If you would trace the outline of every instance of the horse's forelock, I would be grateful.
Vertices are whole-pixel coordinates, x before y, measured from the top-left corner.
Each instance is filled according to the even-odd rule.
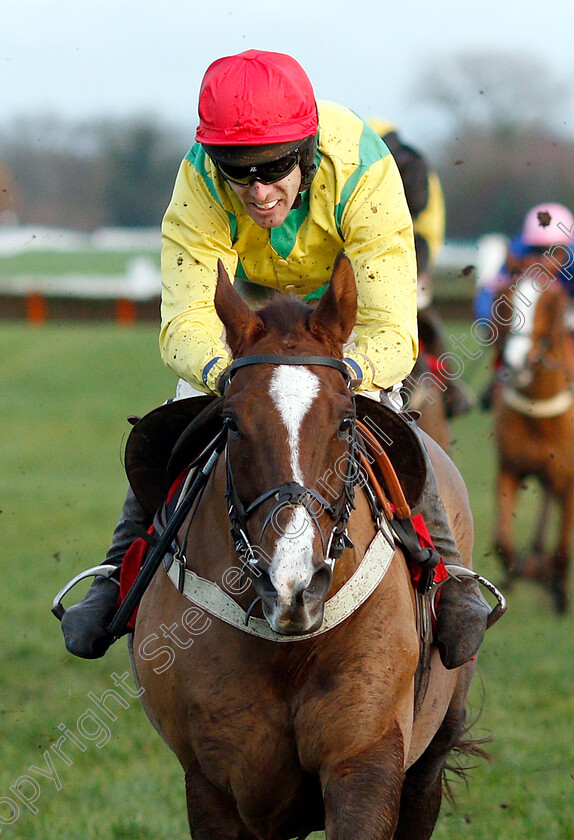
[[[267,331],[273,331],[283,335],[296,331],[306,329],[309,317],[312,310],[307,304],[293,297],[279,297],[257,312],[266,327]]]
[[[303,341],[309,334],[309,320],[312,310],[307,304],[295,298],[280,297],[273,301],[257,313],[264,327],[263,334],[260,338],[265,338],[267,346],[274,341],[276,345],[276,352],[280,352],[285,349],[291,349],[297,344]],[[265,352],[270,352],[272,348],[268,346]]]
[[[256,311],[258,329],[238,337],[233,350],[235,359],[253,352],[273,352],[280,353],[293,350],[300,344],[309,346],[301,352],[342,358],[342,344],[330,332],[326,326],[312,318],[315,307],[293,297],[279,296],[264,307]],[[261,343],[260,351],[254,349]]]

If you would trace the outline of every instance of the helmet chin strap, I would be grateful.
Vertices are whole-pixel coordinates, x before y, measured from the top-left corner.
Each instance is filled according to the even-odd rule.
[[[299,192],[296,197],[291,207],[291,210],[297,209],[301,206],[302,202],[302,194],[303,193]]]
[[[317,169],[317,165],[314,162],[306,166],[302,171],[300,188],[294,201],[291,208],[292,210],[300,207],[303,199],[303,193],[307,191],[310,187],[315,173]]]

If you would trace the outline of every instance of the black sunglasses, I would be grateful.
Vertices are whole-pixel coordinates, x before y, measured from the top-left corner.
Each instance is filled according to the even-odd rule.
[[[284,178],[292,172],[300,162],[300,152],[297,148],[277,160],[266,163],[248,166],[237,166],[217,161],[216,165],[226,180],[240,186],[248,186],[257,181],[267,185],[274,183]]]

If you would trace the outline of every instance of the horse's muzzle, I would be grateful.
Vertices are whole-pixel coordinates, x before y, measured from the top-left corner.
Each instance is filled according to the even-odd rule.
[[[324,562],[314,572],[309,583],[293,582],[292,586],[282,586],[280,593],[272,582],[269,567],[258,566],[253,578],[254,586],[261,600],[264,615],[270,626],[275,632],[286,635],[296,635],[309,633],[319,629],[322,623],[325,603],[332,579],[332,569]]]

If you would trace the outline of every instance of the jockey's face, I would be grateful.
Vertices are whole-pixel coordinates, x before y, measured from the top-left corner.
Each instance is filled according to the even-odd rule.
[[[256,180],[249,185],[243,186],[228,180],[230,187],[239,199],[250,218],[258,225],[263,228],[268,229],[280,226],[285,220],[294,203],[299,191],[302,176],[300,167],[296,166],[286,177],[271,184],[264,184]]]
[[[526,273],[535,266],[547,269],[549,275],[555,276],[558,274],[556,263],[553,259],[549,249],[540,249],[527,255],[514,258],[509,256],[507,263],[509,271],[512,277],[515,277]]]

